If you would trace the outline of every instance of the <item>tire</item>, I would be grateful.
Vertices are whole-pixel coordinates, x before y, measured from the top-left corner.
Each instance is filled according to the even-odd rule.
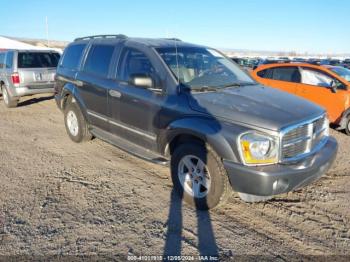
[[[241,200],[245,202],[250,203],[264,202],[269,200],[273,198],[273,196],[259,196],[250,194],[242,193],[238,192],[238,194]]]
[[[79,143],[85,141],[91,140],[92,136],[88,129],[88,126],[82,114],[80,109],[76,103],[69,102],[66,107],[64,111],[64,120],[67,134],[68,134],[72,141]]]
[[[349,136],[350,136],[350,115],[348,116],[347,117],[345,129],[345,133]]]
[[[182,144],[177,147],[171,157],[171,171],[172,181],[175,189],[184,200],[185,202],[199,210],[206,210],[211,209],[225,203],[232,191],[229,183],[227,174],[219,157],[212,149],[195,143],[190,143],[188,144]],[[203,166],[201,174],[203,175],[201,179],[198,172],[189,171],[188,166]],[[191,162],[187,165],[183,163],[188,163],[189,158]],[[196,160],[202,160],[201,164]],[[197,195],[194,194],[196,190]]]
[[[4,102],[5,106],[8,108],[13,108],[17,107],[18,103],[18,99],[16,99],[12,98],[8,92],[6,87],[3,86],[2,89],[2,95]]]

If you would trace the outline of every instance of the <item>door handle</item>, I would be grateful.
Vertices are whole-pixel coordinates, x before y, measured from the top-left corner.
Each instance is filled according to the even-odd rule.
[[[119,91],[113,90],[109,90],[109,95],[113,97],[120,98],[121,97],[121,93]]]
[[[76,80],[72,81],[72,83],[79,87],[82,87],[83,86],[83,82],[79,80]]]

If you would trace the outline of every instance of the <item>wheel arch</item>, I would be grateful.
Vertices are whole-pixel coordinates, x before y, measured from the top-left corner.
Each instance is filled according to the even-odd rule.
[[[215,123],[213,126],[208,120],[204,120],[196,118],[191,118],[189,119],[182,119],[174,122],[166,129],[166,133],[163,137],[162,142],[160,142],[161,151],[166,157],[170,157],[173,153],[177,146],[184,143],[193,142],[204,146],[208,145],[218,154],[221,159],[229,159],[237,162],[237,158],[234,153],[228,141],[224,137],[220,130],[215,129]]]
[[[73,84],[69,83],[67,83],[62,89],[60,106],[62,110],[65,110],[66,107],[69,102],[77,103],[85,119],[88,119],[87,116],[86,110],[84,110],[85,106],[85,104],[80,96],[77,95],[77,92],[75,92],[75,87]]]

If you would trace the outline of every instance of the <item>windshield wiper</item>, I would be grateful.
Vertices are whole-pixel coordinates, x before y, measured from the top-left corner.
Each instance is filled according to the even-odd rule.
[[[255,85],[255,83],[243,82],[239,83],[232,83],[221,86],[219,87],[222,88],[237,87],[252,85]]]
[[[188,88],[191,90],[189,91],[198,92],[214,91],[217,91],[221,89],[219,88],[207,86],[203,86],[201,87],[194,87]]]

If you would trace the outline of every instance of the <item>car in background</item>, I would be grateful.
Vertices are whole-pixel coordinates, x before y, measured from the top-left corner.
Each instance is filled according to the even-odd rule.
[[[237,57],[232,57],[231,59],[244,69],[248,71],[249,71],[255,67],[259,61],[257,58],[251,58],[245,57],[247,58]]]
[[[49,50],[48,51],[28,50],[8,50],[6,51],[0,51],[0,88],[3,98],[5,106],[10,108],[12,107],[16,107],[21,97],[31,95],[43,93],[54,93],[55,74],[57,65],[61,55],[57,52]]]
[[[266,58],[264,59],[260,59],[258,63],[253,67],[253,71],[254,70],[259,67],[263,65],[273,64],[280,63],[286,63],[290,62],[289,58],[288,60],[277,58]]]
[[[321,63],[321,59],[317,58],[310,58],[307,60],[307,64],[308,63],[315,65],[320,65]]]
[[[267,86],[273,87],[299,96],[314,102],[326,109],[331,123],[337,124],[339,129],[343,129],[350,136],[350,83],[333,70],[339,71],[339,68],[333,69],[322,66],[313,65],[304,63],[299,64],[273,64],[262,66],[252,72],[251,73],[252,77],[258,82]]]
[[[307,59],[298,57],[294,57],[291,61],[294,63],[303,63],[307,62]]]
[[[350,69],[350,59],[344,59],[342,63],[342,66],[346,68]]]
[[[320,63],[320,65],[325,65],[340,66],[342,64],[340,59],[322,59]]]

